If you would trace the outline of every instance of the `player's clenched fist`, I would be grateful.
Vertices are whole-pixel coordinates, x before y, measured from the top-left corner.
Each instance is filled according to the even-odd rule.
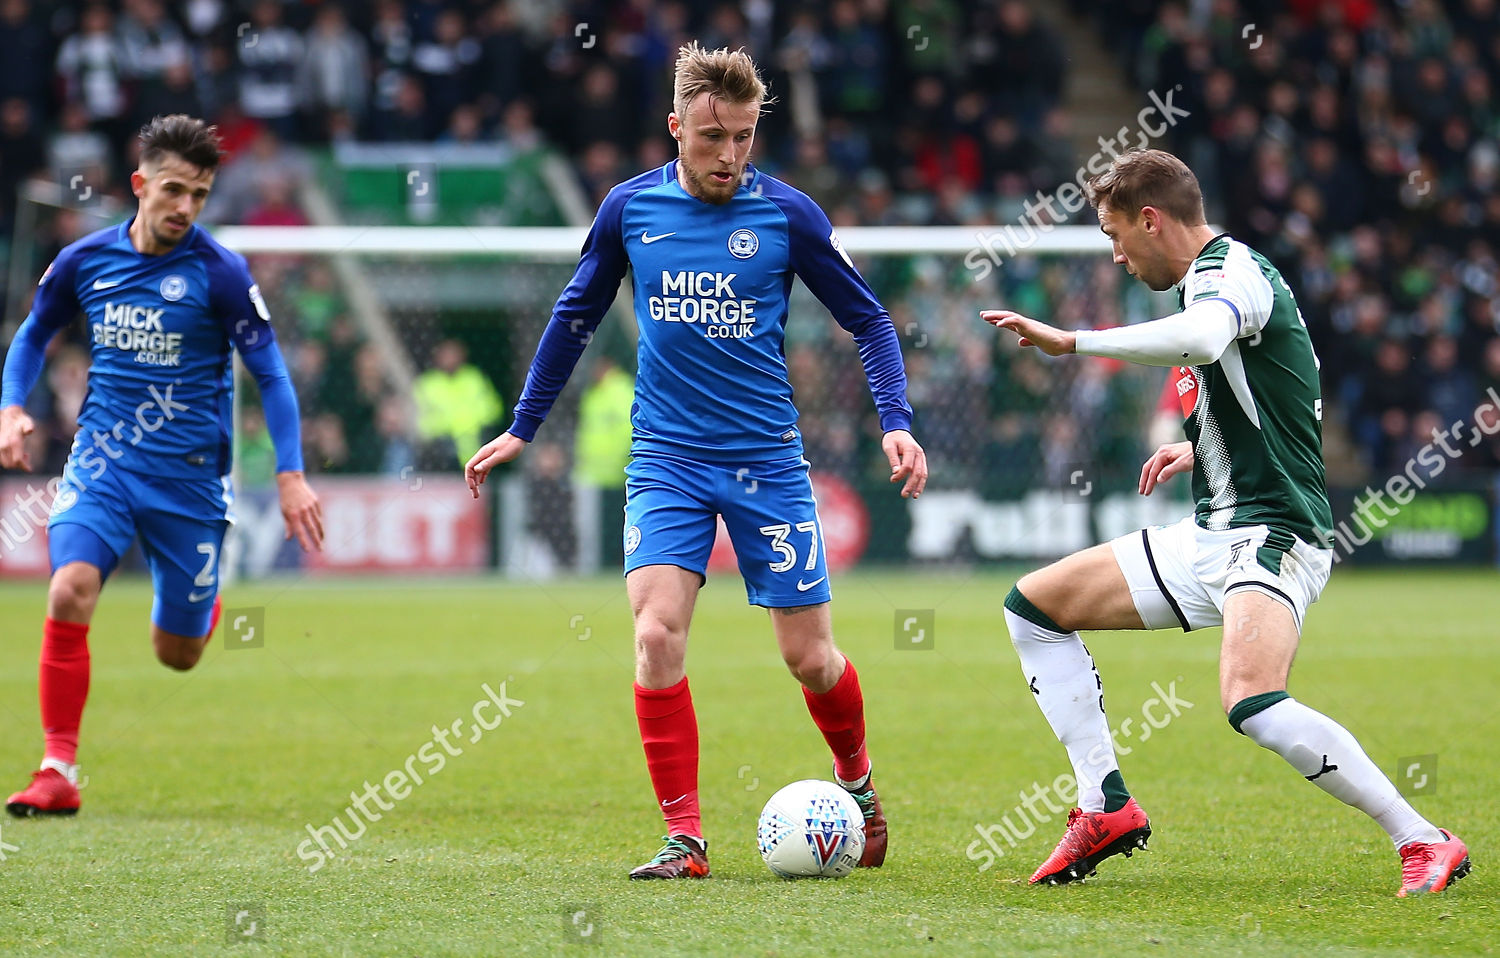
[[[489,473],[495,466],[511,461],[517,457],[528,443],[507,431],[482,446],[467,463],[465,467],[465,478],[472,495],[476,500],[479,494],[478,486],[483,484]]]
[[[19,468],[28,471],[32,469],[26,444],[26,439],[34,430],[34,423],[21,406],[10,406],[0,411],[0,467],[11,469]]]
[[[1185,441],[1177,443],[1162,445],[1143,465],[1138,490],[1141,495],[1150,495],[1157,485],[1179,473],[1191,471],[1194,465],[1194,455],[1191,442]]]

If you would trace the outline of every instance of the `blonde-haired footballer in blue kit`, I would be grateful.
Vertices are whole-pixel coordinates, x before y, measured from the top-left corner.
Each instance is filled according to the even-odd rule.
[[[53,501],[47,530],[51,567],[38,682],[46,751],[29,787],[9,797],[6,808],[14,815],[74,815],[80,806],[76,762],[79,729],[90,678],[87,632],[104,582],[137,536],[153,577],[152,640],[159,661],[179,671],[195,666],[217,619],[219,551],[232,516],[230,473],[232,391],[231,350],[237,350],[258,384],[277,459],[277,484],[288,535],[308,550],[322,547],[321,506],[302,476],[298,406],[261,296],[243,257],[222,247],[194,223],[213,184],[221,153],[214,128],[195,118],[174,115],[155,118],[141,130],[141,160],[130,181],[140,206],[131,220],[92,234],[64,248],[40,280],[32,308],[7,353],[0,392],[0,467],[31,469],[24,441],[35,427],[22,405],[40,373],[47,343],[82,312],[92,340],[89,385],[72,449]]]
[[[891,320],[842,249],[826,215],[808,197],[747,163],[766,89],[744,52],[708,51],[692,44],[679,51],[669,132],[679,145],[679,159],[616,186],[602,202],[575,273],[558,302],[536,353],[510,430],[479,450],[465,469],[473,493],[494,465],[514,459],[533,437],[615,295],[627,268],[632,272],[639,346],[624,536],[626,584],[635,618],[637,717],[652,782],[668,832],[665,846],[630,878],[708,877],[709,869],[698,798],[698,729],[684,669],[688,629],[720,514],[729,529],[750,603],[768,608],[783,659],[803,686],[807,707],[834,754],[834,777],[858,800],[866,819],[865,867],[881,865],[886,851],[886,823],[871,779],[858,674],[833,641],[826,559],[783,351],[788,295],[799,277],[856,341],[884,433],[882,445],[903,495],[919,495],[927,475],[925,455],[912,436],[904,366]]]
[[[1051,356],[1078,353],[1153,365],[1190,367],[1188,441],[1161,446],[1142,468],[1139,490],[1144,496],[1177,473],[1191,472],[1196,514],[1173,525],[1145,529],[1075,554],[1022,578],[1005,600],[1005,617],[1029,687],[1074,765],[1080,797],[1063,839],[1030,882],[1058,884],[1085,878],[1105,858],[1143,846],[1152,829],[1145,814],[1123,785],[1103,707],[1102,682],[1078,631],[1223,626],[1220,667],[1222,705],[1233,728],[1285,759],[1307,781],[1374,818],[1392,839],[1402,861],[1401,895],[1440,891],[1470,870],[1465,844],[1418,815],[1344,727],[1288,695],[1287,683],[1307,607],[1316,601],[1331,572],[1331,550],[1320,547],[1333,523],[1324,484],[1318,364],[1291,290],[1275,267],[1259,253],[1206,225],[1199,185],[1191,171],[1172,154],[1149,149],[1120,155],[1089,184],[1089,195],[1117,262],[1156,291],[1178,288],[1182,311],[1152,322],[1105,330],[1065,331],[1006,310],[984,311],[981,317]]]

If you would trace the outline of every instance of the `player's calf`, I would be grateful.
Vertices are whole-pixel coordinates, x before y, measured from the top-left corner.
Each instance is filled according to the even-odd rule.
[[[198,663],[222,612],[222,598],[214,594],[212,603],[206,602],[211,592],[200,597],[194,605],[187,607],[171,605],[164,602],[158,597],[151,627],[153,646],[159,661],[170,668],[180,671],[190,670]]]
[[[158,659],[166,666],[178,671],[186,671],[192,669],[199,661],[208,641],[208,636],[195,637],[183,636],[166,632],[153,625],[152,632],[153,645]]]

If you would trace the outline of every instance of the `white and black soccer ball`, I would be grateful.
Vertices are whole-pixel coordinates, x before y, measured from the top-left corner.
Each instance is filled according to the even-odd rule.
[[[759,818],[757,833],[760,854],[772,872],[783,878],[818,877],[838,878],[847,875],[858,865],[865,846],[864,817],[857,803],[849,793],[834,783],[816,780],[805,780],[789,784],[777,791],[766,804]]]

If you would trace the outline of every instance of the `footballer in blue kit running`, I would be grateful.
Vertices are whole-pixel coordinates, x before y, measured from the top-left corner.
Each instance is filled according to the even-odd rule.
[[[732,540],[750,604],[767,607],[783,659],[803,687],[807,707],[833,753],[835,778],[856,798],[867,822],[863,867],[880,866],[887,848],[886,822],[871,779],[858,674],[833,641],[826,556],[786,366],[783,333],[793,279],[799,277],[855,339],[884,433],[882,445],[903,496],[918,496],[927,478],[926,456],[912,435],[904,365],[893,323],[843,250],[825,213],[805,195],[748,163],[766,91],[752,59],[742,51],[706,50],[693,43],[679,50],[668,130],[678,144],[678,159],[614,187],[599,208],[573,278],[560,297],[538,347],[509,430],[480,449],[465,467],[473,495],[494,466],[514,459],[534,437],[630,269],[640,342],[624,526],[625,575],[636,635],[635,708],[649,772],[668,833],[663,848],[630,878],[708,877],[709,869],[698,798],[698,732],[684,667],[689,625],[721,515]]]
[[[81,312],[87,319],[91,350],[88,390],[70,456],[56,485],[47,529],[51,575],[41,651],[40,700],[45,742],[43,762],[28,788],[9,797],[6,808],[14,815],[74,815],[79,807],[76,755],[80,722],[89,684],[88,628],[104,582],[136,537],[151,571],[154,594],[150,631],[156,655],[168,667],[184,671],[196,665],[217,620],[220,548],[233,517],[230,481],[232,385],[231,350],[237,350],[258,384],[277,460],[277,484],[287,535],[308,551],[322,547],[321,505],[303,478],[297,402],[269,321],[269,312],[243,257],[222,247],[194,223],[209,193],[221,158],[215,128],[181,114],[155,118],[140,131],[140,165],[130,178],[139,209],[131,220],[94,233],[66,247],[41,277],[30,312],[7,351],[0,388],[0,467],[31,469],[26,438],[35,428],[23,405],[42,368],[47,344]]]

